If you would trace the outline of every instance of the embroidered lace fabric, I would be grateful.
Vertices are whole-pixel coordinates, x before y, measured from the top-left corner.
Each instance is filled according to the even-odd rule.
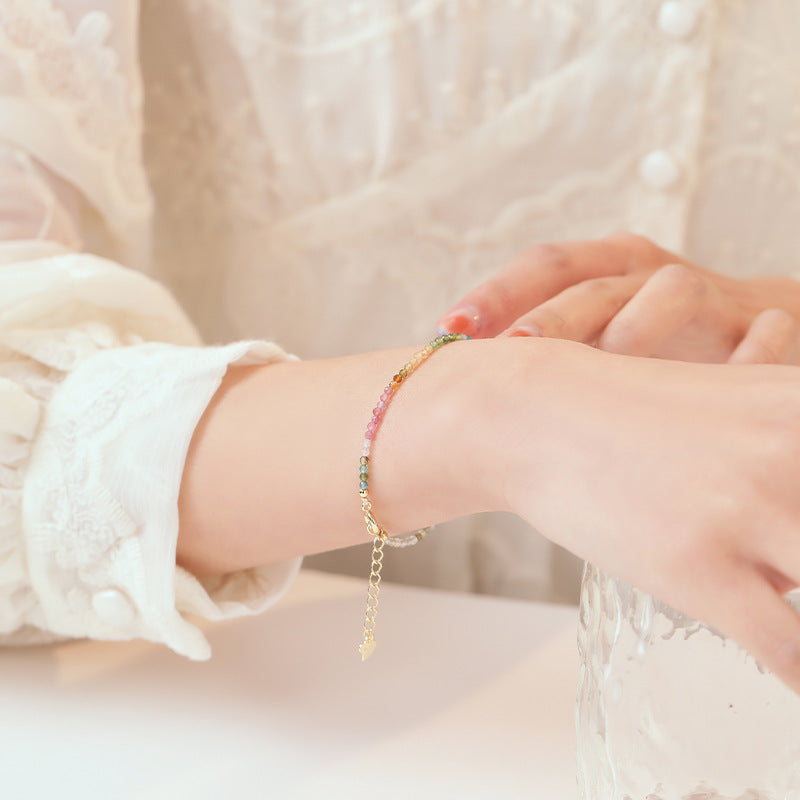
[[[185,457],[194,428],[230,363],[266,363],[287,358],[276,346],[263,342],[241,342],[223,347],[198,347],[196,333],[164,289],[141,275],[88,255],[64,255],[3,266],[4,293],[0,310],[0,344],[4,357],[0,370],[0,397],[4,427],[0,480],[4,524],[0,528],[0,634],[23,629],[21,642],[35,641],[37,630],[64,636],[123,639],[136,636],[161,642],[194,659],[210,655],[203,635],[178,612],[195,612],[210,618],[260,611],[277,598],[295,575],[297,561],[239,574],[213,588],[227,597],[216,604],[201,583],[174,565],[178,526],[177,499]],[[229,598],[232,583],[238,591]]]
[[[171,530],[170,500],[144,514],[116,477],[113,454],[123,446],[145,454],[171,424],[175,433],[168,484],[177,493],[181,452],[203,405],[187,401],[182,419],[170,415],[145,388],[163,384],[192,396],[209,398],[229,358],[285,358],[267,339],[309,358],[424,341],[442,309],[521,250],[539,241],[600,236],[623,227],[641,233],[706,265],[731,274],[800,274],[796,229],[800,204],[800,53],[794,44],[800,9],[792,0],[405,0],[396,2],[225,0],[96,0],[91,5],[54,0],[11,0],[0,4],[0,197],[2,335],[0,401],[9,412],[0,416],[0,611],[3,630],[41,628],[63,635],[144,635],[198,656],[204,647],[169,603],[170,586],[196,586],[170,564],[168,546],[152,561],[153,531]],[[517,522],[490,515],[459,523],[387,566],[387,577],[446,587],[552,599],[569,597],[578,568]],[[120,375],[131,405],[76,439],[76,408],[96,397],[98,420]],[[258,584],[267,603],[291,577],[291,564],[279,575],[254,577],[242,603],[255,607]],[[67,492],[65,463],[78,465],[94,480]],[[328,557],[333,562],[361,571],[366,555]],[[199,347],[206,342],[248,341],[245,351]],[[76,285],[101,287],[91,303],[75,299]],[[48,503],[69,494],[76,505],[47,513]],[[130,271],[78,253],[95,252],[137,271]],[[142,276],[161,281],[178,303]],[[76,545],[74,530],[92,532]]]

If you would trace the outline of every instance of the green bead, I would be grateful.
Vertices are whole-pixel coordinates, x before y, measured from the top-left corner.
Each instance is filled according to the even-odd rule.
[[[361,464],[360,469],[360,473],[363,474],[367,474],[368,472],[368,465]]]
[[[360,489],[363,490],[367,490],[368,488],[368,482],[364,480],[360,480]]]

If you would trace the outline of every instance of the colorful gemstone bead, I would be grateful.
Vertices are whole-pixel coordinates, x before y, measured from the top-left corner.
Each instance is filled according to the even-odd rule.
[[[360,493],[363,500],[368,501],[369,457],[373,441],[387,409],[395,393],[406,378],[438,348],[452,341],[471,338],[462,334],[448,334],[437,337],[413,355],[393,377],[388,385],[384,389],[376,406],[372,412],[372,417],[365,431],[361,452],[359,472],[359,481]]]

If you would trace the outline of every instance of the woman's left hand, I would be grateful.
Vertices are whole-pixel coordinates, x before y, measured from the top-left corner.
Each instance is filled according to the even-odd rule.
[[[499,335],[562,338],[586,343],[614,353],[716,363],[800,363],[800,283],[789,278],[734,279],[703,269],[645,239],[629,233],[619,233],[601,240],[538,245],[522,253],[500,272],[468,294],[439,320],[439,328],[483,338]]]

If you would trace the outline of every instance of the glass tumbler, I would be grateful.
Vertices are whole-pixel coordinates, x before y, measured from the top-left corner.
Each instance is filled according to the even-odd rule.
[[[800,699],[733,641],[642,592],[588,564],[584,572],[581,595],[579,639],[581,671],[576,714],[578,741],[578,780],[580,800],[800,800]],[[800,611],[800,589],[787,596],[792,605]]]

